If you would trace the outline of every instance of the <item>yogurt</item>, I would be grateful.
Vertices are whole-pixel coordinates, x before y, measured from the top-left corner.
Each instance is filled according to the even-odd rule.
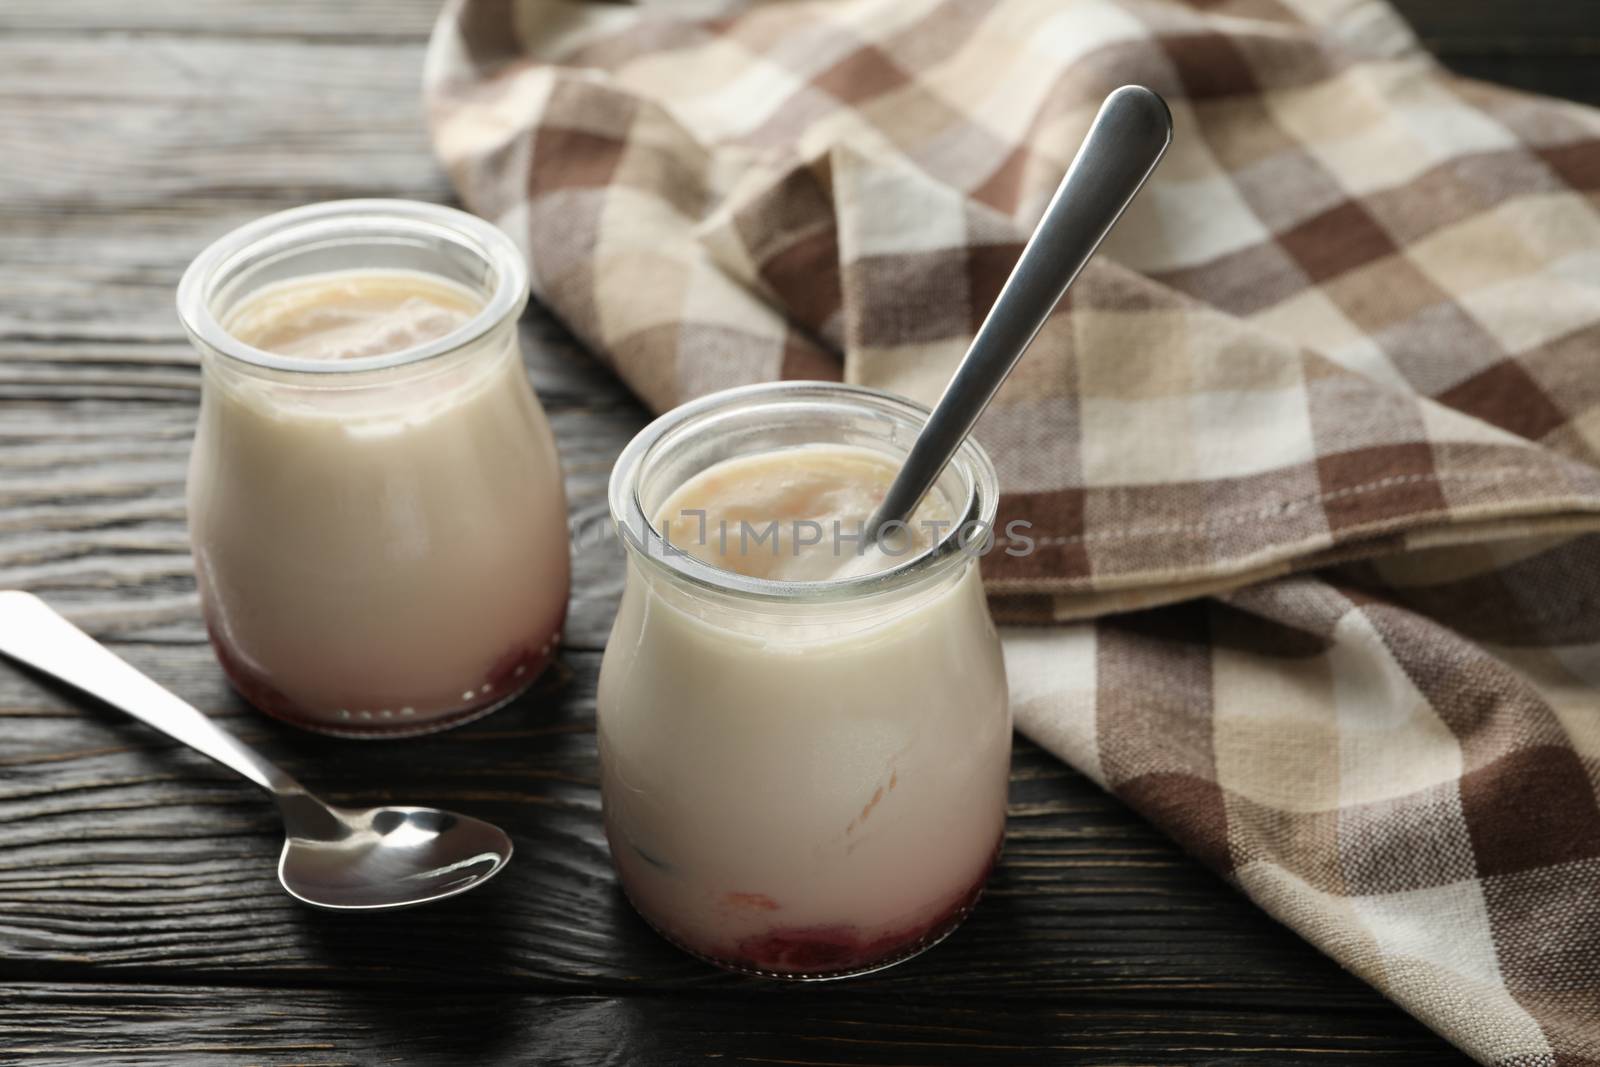
[[[974,558],[925,555],[937,537],[922,522],[948,523],[954,510],[944,497],[933,496],[916,516],[917,541],[895,556],[858,555],[854,543],[834,544],[833,522],[850,532],[866,521],[894,473],[897,462],[880,450],[823,443],[743,455],[709,466],[670,492],[651,518],[675,549],[727,573],[791,583],[791,593],[756,597],[684,580],[666,559],[631,550],[625,592],[603,662],[597,698],[605,822],[615,864],[635,908],[662,933],[693,953],[735,970],[789,977],[831,977],[869,971],[914,954],[949,932],[971,908],[995,860],[1004,824],[1011,732],[1004,668]],[[778,551],[716,536],[723,524],[775,524],[781,532]],[[847,592],[841,579],[879,574],[921,557],[879,590]],[[826,535],[813,543],[809,527],[794,523],[822,524]]]
[[[287,280],[258,291],[228,313],[223,326],[243,343],[274,354],[328,361],[349,360],[398,352],[444,336],[464,324],[482,309],[482,300],[463,287],[418,272],[369,270],[339,272]]]
[[[818,581],[880,572],[924,553],[954,527],[951,510],[941,494],[931,493],[908,522],[868,545],[860,534],[899,469],[885,454],[858,446],[810,445],[730,459],[705,470],[681,486],[657,512],[655,526],[675,548],[726,569],[749,576],[787,581]]]
[[[237,689],[262,710],[316,730],[361,735],[423,732],[480,714],[526,689],[554,656],[567,601],[569,568],[565,499],[553,435],[523,371],[515,333],[515,315],[437,355],[408,361],[402,354],[455,334],[484,310],[485,295],[437,273],[376,267],[309,273],[258,287],[216,316],[228,336],[226,348],[202,345],[204,390],[189,477],[189,518],[202,608],[218,658]],[[285,372],[273,366],[273,357],[328,367]]]

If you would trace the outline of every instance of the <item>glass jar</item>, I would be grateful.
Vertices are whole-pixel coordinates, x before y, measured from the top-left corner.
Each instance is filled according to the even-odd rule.
[[[214,649],[234,687],[258,709],[301,726],[329,733],[372,737],[428,732],[484,714],[524,691],[552,658],[564,619],[570,585],[565,493],[553,435],[521,363],[516,324],[528,298],[526,268],[510,238],[481,219],[445,207],[401,201],[361,200],[318,204],[265,217],[222,237],[193,261],[178,289],[179,315],[202,359],[202,402],[189,470],[188,515],[201,604]],[[334,360],[288,357],[250,347],[224,329],[230,312],[263,287],[336,272],[405,272],[464,291],[482,308],[450,333],[399,351]]]
[[[964,526],[929,551],[873,575],[795,583],[749,577],[713,566],[669,546],[649,520],[678,485],[713,464],[732,457],[804,445],[850,445],[878,450],[900,462],[926,418],[927,410],[887,394],[852,386],[793,382],[728,390],[678,408],[652,423],[623,451],[610,480],[609,505],[628,557],[624,593],[603,660],[597,702],[604,819],[615,866],[634,908],[662,934],[696,956],[735,971],[796,979],[834,978],[875,970],[915,955],[951,932],[972,908],[996,859],[1004,829],[1012,722],[1000,646],[984,597],[976,550],[996,513],[993,465],[975,442],[965,443],[938,486]]]

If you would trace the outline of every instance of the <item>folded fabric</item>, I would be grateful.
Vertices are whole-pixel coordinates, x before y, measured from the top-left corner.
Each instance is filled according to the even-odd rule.
[[[1176,120],[1173,149],[978,426],[1004,487],[999,527],[1024,519],[1029,551],[983,561],[997,617],[1016,624],[1005,637],[1019,726],[1157,823],[1272,913],[1483,1063],[1600,1064],[1600,536],[1600,274],[1600,117],[1590,110],[1453,78],[1432,62],[1388,6],[1369,0],[853,0],[625,7],[530,0],[455,0],[441,19],[428,54],[427,97],[436,145],[467,205],[505,227],[528,252],[535,292],[655,410],[730,385],[787,377],[845,379],[933,401],[988,308],[1106,93],[1131,81],[1165,95]]]

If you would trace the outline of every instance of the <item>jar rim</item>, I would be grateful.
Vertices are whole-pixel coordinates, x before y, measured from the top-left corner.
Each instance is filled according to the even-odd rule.
[[[326,201],[273,213],[231,230],[205,248],[187,267],[177,288],[176,301],[180,322],[194,341],[223,356],[254,367],[307,374],[336,375],[384,370],[425,361],[476,343],[508,318],[519,314],[529,298],[528,271],[520,250],[506,233],[484,219],[453,208],[418,201],[374,198]],[[443,238],[477,255],[495,274],[494,292],[475,315],[447,334],[397,351],[343,360],[318,360],[280,355],[248,345],[223,328],[212,308],[217,279],[246,256],[288,248],[334,234],[392,234],[397,230]]]
[[[864,413],[896,419],[918,432],[931,414],[927,407],[895,394],[862,386],[820,381],[781,381],[728,388],[685,403],[654,419],[629,442],[614,465],[608,488],[608,502],[612,520],[629,554],[700,588],[756,600],[790,602],[843,602],[924,583],[978,558],[960,538],[960,532],[975,522],[981,524],[985,537],[991,536],[998,505],[998,480],[991,459],[971,435],[964,441],[951,462],[959,469],[969,489],[959,520],[937,544],[889,568],[868,574],[824,580],[797,581],[753,577],[719,567],[674,548],[654,527],[640,497],[640,477],[658,445],[669,436],[692,431],[693,426],[737,406],[763,402],[828,401],[858,405]]]

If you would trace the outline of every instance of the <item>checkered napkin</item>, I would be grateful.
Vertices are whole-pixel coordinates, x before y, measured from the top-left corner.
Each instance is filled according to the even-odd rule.
[[[1459,80],[1439,70],[1388,6],[1369,0],[811,0],[743,8],[683,2],[647,8],[503,0],[455,0],[441,20],[428,57],[427,93],[436,144],[467,204],[523,242],[537,294],[655,410],[725,386],[784,377],[842,378],[932,401],[961,355],[1107,92],[1126,82],[1148,84],[1171,102],[1177,133],[1167,158],[978,426],[1005,488],[999,524],[1028,520],[1033,551],[984,560],[994,606],[1005,636],[1020,727],[1168,831],[1274,915],[1485,1064],[1600,1064],[1600,535],[1600,419],[1600,118],[1592,111]]]

